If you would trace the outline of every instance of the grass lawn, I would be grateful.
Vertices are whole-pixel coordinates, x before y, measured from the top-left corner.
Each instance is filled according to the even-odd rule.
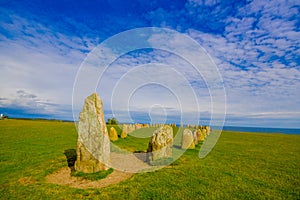
[[[0,120],[0,199],[126,199],[300,199],[300,135],[250,133],[228,132],[223,132],[218,142],[210,154],[203,159],[198,159],[199,146],[194,150],[189,150],[169,167],[153,172],[137,174],[119,184],[100,189],[77,189],[65,186],[46,183],[45,176],[67,165],[66,158],[64,154],[65,150],[76,148],[77,135],[74,124],[69,122],[34,120],[10,120]],[[147,149],[148,138],[130,136],[125,139],[118,138],[115,144],[130,151],[142,151]]]

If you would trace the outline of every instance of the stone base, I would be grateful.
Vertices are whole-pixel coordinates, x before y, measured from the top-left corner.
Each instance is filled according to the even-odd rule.
[[[77,149],[76,151],[77,155],[77,159],[75,163],[75,170],[80,172],[89,173],[94,173],[102,170],[106,170],[109,168],[104,164],[102,163],[98,160],[94,158],[94,157],[86,148],[82,143],[78,142],[77,145]]]
[[[172,127],[168,126],[164,126],[160,128],[156,130],[155,130],[149,142],[147,152],[147,162],[150,164],[166,160],[168,160],[172,159],[172,155],[173,137],[173,131]]]
[[[172,144],[167,145],[169,146],[164,147],[161,149],[150,152],[147,152],[147,160],[150,162],[161,159],[168,158],[172,158]]]
[[[147,152],[146,157],[146,162],[151,165],[166,165],[172,162],[173,161],[172,154],[172,144],[174,143],[171,143],[161,149],[150,152]]]

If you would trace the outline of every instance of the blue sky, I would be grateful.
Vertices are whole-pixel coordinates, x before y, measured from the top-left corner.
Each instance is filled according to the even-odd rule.
[[[72,96],[74,81],[83,61],[97,45],[118,33],[135,28],[150,27],[167,28],[185,34],[199,43],[211,57],[222,77],[226,94],[226,125],[280,127],[300,127],[300,11],[300,1],[262,1],[258,0],[248,1],[215,1],[211,0],[169,1],[117,0],[103,1],[14,1],[0,1],[0,112],[12,117],[36,117],[72,119]],[[218,107],[217,103],[211,105],[209,92],[205,86],[205,78],[195,74],[185,61],[168,52],[147,49],[131,52],[122,56],[111,65],[96,89],[103,99],[106,117],[112,117],[111,105],[112,97],[111,92],[117,82],[124,74],[138,65],[143,65],[155,62],[171,65],[186,78],[194,90],[198,107],[188,106],[181,108],[188,115],[194,112],[199,113],[207,124],[211,116],[211,107]],[[133,119],[144,121],[154,118],[158,122],[165,120],[179,122],[181,112],[178,101],[169,89],[152,83],[143,87],[138,88],[129,100],[128,107],[118,107],[119,113],[129,108]],[[181,101],[193,104],[188,94]],[[176,82],[176,76],[168,76],[168,80]],[[116,94],[120,100],[122,96],[121,92]]]

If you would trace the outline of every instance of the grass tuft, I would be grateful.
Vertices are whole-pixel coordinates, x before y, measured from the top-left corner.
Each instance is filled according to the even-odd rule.
[[[88,173],[73,171],[71,172],[71,176],[77,177],[81,177],[88,180],[94,181],[106,178],[107,176],[113,172],[113,168],[109,168],[108,170],[105,170],[94,173]]]

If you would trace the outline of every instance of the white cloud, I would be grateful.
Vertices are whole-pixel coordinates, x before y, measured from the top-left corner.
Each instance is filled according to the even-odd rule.
[[[188,32],[190,36],[197,40],[210,53],[217,64],[225,83],[228,100],[228,110],[229,115],[237,115],[242,117],[259,115],[264,111],[270,113],[270,115],[260,115],[266,117],[277,116],[277,118],[289,117],[286,113],[293,113],[290,118],[300,118],[299,112],[293,112],[300,109],[299,91],[300,85],[300,69],[299,64],[295,60],[299,51],[299,33],[295,28],[296,20],[294,14],[295,9],[288,4],[282,5],[277,7],[272,3],[268,4],[264,3],[260,3],[256,1],[245,8],[240,9],[239,18],[233,18],[231,17],[227,19],[228,24],[224,36],[205,33],[191,29]],[[248,16],[254,16],[260,12],[262,16],[256,19]],[[274,16],[281,15],[280,19]],[[256,20],[259,22],[254,26]]]
[[[60,113],[59,109],[64,109],[65,106],[70,107],[72,102],[72,91],[75,78],[79,66],[85,55],[84,51],[88,51],[91,47],[89,43],[87,46],[82,45],[86,39],[67,36],[60,33],[54,32],[50,29],[36,22],[27,20],[18,16],[10,15],[11,23],[6,23],[2,22],[1,25],[8,32],[13,35],[13,38],[8,38],[1,34],[0,50],[1,48],[0,61],[0,74],[2,75],[0,79],[0,86],[1,96],[7,100],[0,106],[12,107],[18,105],[25,109],[33,111],[32,107],[36,108],[36,112],[52,114],[58,116],[67,114],[65,113]],[[36,95],[40,99],[32,98],[22,98],[18,95],[18,91],[30,91],[29,93]]]

